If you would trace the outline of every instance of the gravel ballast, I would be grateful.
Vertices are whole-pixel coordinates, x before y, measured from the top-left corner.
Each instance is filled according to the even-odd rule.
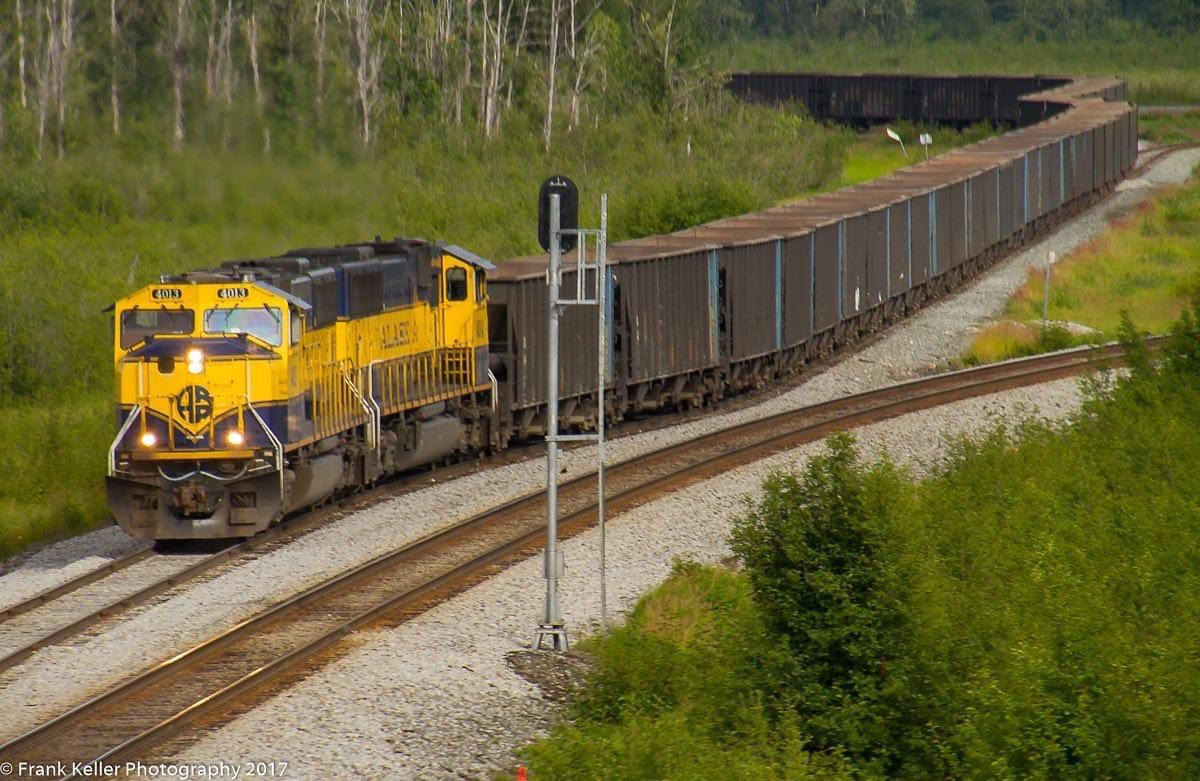
[[[0,624],[0,659],[102,608],[106,608],[161,580],[177,574],[204,559],[206,555],[175,555],[171,556],[152,556],[57,599]]]
[[[311,775],[354,775],[338,757],[357,754],[372,758],[359,768],[437,768],[491,766],[546,721],[528,716],[537,694],[522,678],[508,679],[492,668],[498,643],[509,651],[526,642],[537,609],[520,602],[503,608],[485,600],[494,584],[521,584],[518,593],[528,592],[540,565],[527,561],[426,616],[373,640],[392,647],[375,672],[399,675],[392,689],[376,688],[368,676],[333,679],[323,685],[330,716],[321,707],[287,716],[286,704],[314,682],[352,662],[352,656],[271,701],[267,709],[280,708],[266,723],[281,725],[263,745],[319,757],[304,765]],[[535,459],[430,487],[343,518],[284,547],[127,614],[100,633],[36,653],[22,665],[0,675],[0,703],[7,712],[0,739],[13,736],[128,675],[302,589],[415,538],[542,486],[544,463]],[[865,349],[800,386],[755,406],[609,442],[610,461],[617,461],[746,420],[920,375],[960,354],[976,326],[999,311],[1006,297],[1024,281],[1027,266],[1042,263],[1049,248],[1062,255],[1103,230],[1110,215],[1130,209],[1149,194],[1149,188],[1129,187],[1068,224],[1040,244],[999,265],[965,291],[920,312]],[[745,492],[756,487],[761,472],[739,470],[678,495],[680,502],[693,501],[681,521],[670,507],[643,508],[614,525],[614,537],[630,534],[627,585],[612,591],[614,604],[627,603],[664,575],[674,554],[709,560],[723,548],[721,529]],[[1145,177],[1148,183],[1183,181],[1200,157],[1194,149],[1160,160]],[[937,437],[922,427],[892,442],[896,457],[937,447]],[[349,710],[377,712],[388,734],[365,728],[361,742],[347,736],[367,713],[338,726],[335,722]],[[591,469],[595,451],[586,447],[566,454],[567,477]],[[0,580],[5,601],[12,585],[24,583],[28,560]],[[586,535],[571,542],[570,562],[590,561]],[[257,711],[223,729],[233,741]],[[594,620],[582,613],[567,616],[576,629]],[[463,670],[465,678],[440,678],[448,666]],[[488,725],[500,738],[455,723]],[[83,562],[84,551],[61,555],[61,561]],[[582,593],[563,597],[583,611]],[[400,732],[407,723],[435,726]],[[879,428],[906,431],[897,420]],[[44,578],[30,594],[54,585]],[[452,609],[463,614],[437,618]],[[53,555],[56,545],[38,555]]]
[[[92,532],[67,539],[44,547],[32,553],[19,556],[0,565],[0,609],[6,609],[35,596],[102,567],[126,555],[149,547],[149,542],[133,539],[117,526],[110,526]]]
[[[541,560],[534,558],[523,561],[465,593],[399,627],[361,635],[358,648],[184,750],[173,761],[287,760],[299,778],[485,778],[511,764],[511,750],[546,732],[557,707],[506,663],[506,655],[530,645],[542,604]],[[823,446],[817,442],[720,475],[612,519],[608,531],[608,590],[610,614],[619,618],[644,592],[666,577],[675,557],[711,563],[730,555],[725,541],[731,520],[744,510],[745,497],[758,495],[761,480],[773,469],[797,470]],[[862,452],[870,458],[885,453],[919,472],[938,456],[944,438],[1032,414],[1058,420],[1079,407],[1078,381],[1063,381],[962,402],[873,425],[858,432]],[[560,590],[566,623],[574,633],[595,631],[600,621],[597,566],[599,532],[594,529],[562,543],[568,569]]]

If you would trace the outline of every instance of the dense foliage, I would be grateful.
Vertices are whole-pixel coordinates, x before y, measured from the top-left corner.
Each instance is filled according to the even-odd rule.
[[[619,768],[621,778],[702,778],[724,763],[720,777],[1085,778],[1194,778],[1200,771],[1200,668],[1194,651],[1200,641],[1200,537],[1194,521],[1200,514],[1200,346],[1200,301],[1175,324],[1173,343],[1159,364],[1137,348],[1128,378],[1089,381],[1084,409],[1063,426],[1030,421],[950,443],[942,461],[920,482],[889,463],[862,463],[843,439],[799,474],[774,476],[732,535],[744,572],[686,564],[640,603],[625,626],[591,643],[596,669],[567,723],[527,751],[532,778],[596,778],[598,768]],[[1127,323],[1123,336],[1136,348],[1136,333]]]
[[[869,472],[861,468],[848,435],[831,438],[828,454],[815,458],[803,475],[776,474],[766,481],[763,500],[734,528],[733,549],[745,565],[747,576],[767,627],[785,643],[789,656],[784,696],[801,717],[813,750],[838,750],[864,764],[885,767],[895,762],[900,714],[893,699],[902,684],[896,681],[895,664],[907,639],[898,609],[904,583],[896,579],[884,528],[871,521],[887,508],[870,506],[898,489],[897,476],[885,468]]]
[[[1047,72],[1071,59],[1089,58],[1103,70],[1160,69],[1167,58],[1182,72],[1195,71],[1195,35],[1200,32],[1200,5],[1183,0],[786,0],[430,0],[0,0],[0,154],[66,156],[99,134],[130,140],[147,151],[201,141],[269,153],[299,146],[341,151],[403,146],[414,122],[495,138],[533,117],[547,148],[570,129],[602,121],[647,104],[671,118],[691,116],[729,47],[778,52],[772,64],[796,68],[806,59],[823,59],[839,70],[861,68],[854,60],[895,60],[900,68],[914,69],[923,49],[948,52],[940,65],[954,71],[1004,69]],[[1077,49],[1075,58],[1055,55],[1063,46]],[[1140,42],[1139,57],[1126,56]]]
[[[1085,38],[1030,33],[1011,23],[982,26],[975,37],[947,37],[924,25],[897,41],[882,43],[874,35],[857,30],[835,44],[797,32],[793,37],[727,42],[714,50],[713,65],[733,70],[798,70],[872,73],[883,72],[969,74],[995,73],[1119,75],[1129,81],[1132,99],[1139,104],[1200,104],[1200,59],[1195,56],[1200,43],[1200,33],[1179,30],[1153,31],[1138,25],[1097,23]]]

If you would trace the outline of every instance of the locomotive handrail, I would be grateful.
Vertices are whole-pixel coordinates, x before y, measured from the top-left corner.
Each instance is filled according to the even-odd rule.
[[[135,421],[141,410],[141,403],[134,405],[125,421],[110,446],[108,456],[108,472],[109,476],[116,476],[116,453],[119,446],[124,437]]]
[[[342,375],[344,382],[365,412],[368,418],[368,444],[374,448],[377,444],[371,440],[375,440],[375,416],[371,407],[367,402],[363,394],[354,383],[350,376],[348,367],[342,367]]]
[[[368,411],[372,418],[371,423],[374,446],[377,457],[381,454],[382,426],[382,410],[374,395],[374,374],[373,370],[376,365],[385,362],[381,359],[375,359],[370,362],[366,368],[367,380],[367,391],[366,398],[374,412]]]
[[[275,468],[279,478],[281,507],[285,497],[284,456],[282,443],[265,421],[254,406],[251,400],[251,369],[248,357],[245,361],[245,402],[250,411],[273,445],[275,453]]]

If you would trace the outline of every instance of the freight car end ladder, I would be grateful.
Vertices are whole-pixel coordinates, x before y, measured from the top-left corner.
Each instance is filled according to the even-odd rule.
[[[550,650],[569,651],[568,633],[559,608],[557,587],[565,565],[557,546],[557,519],[558,446],[560,442],[597,442],[598,519],[600,530],[600,596],[602,623],[607,628],[605,557],[604,468],[605,451],[607,324],[606,294],[607,282],[607,194],[600,196],[600,229],[582,229],[573,224],[561,226],[563,194],[572,199],[567,211],[574,217],[577,204],[577,192],[573,183],[563,177],[552,177],[543,187],[543,207],[548,217],[549,266],[547,273],[549,318],[548,328],[546,441],[547,447],[547,541],[544,570],[546,593],[543,618],[535,633],[534,648],[540,651],[547,642]],[[597,427],[595,433],[561,434],[558,427],[558,396],[559,318],[566,306],[590,305],[598,308],[598,344]],[[575,298],[561,298],[562,268],[561,252],[564,244],[577,244],[575,259]],[[588,238],[595,242],[595,262],[588,262]],[[563,237],[573,237],[575,241],[562,241]]]

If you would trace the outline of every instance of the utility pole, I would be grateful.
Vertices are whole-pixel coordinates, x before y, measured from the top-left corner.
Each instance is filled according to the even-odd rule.
[[[1048,326],[1048,319],[1051,281],[1052,267],[1056,260],[1056,253],[1052,250],[1047,253],[1047,261],[1044,271],[1044,287],[1042,321],[1043,319],[1043,330]]]
[[[546,440],[547,446],[547,545],[545,551],[545,569],[546,591],[543,618],[536,635],[536,647],[540,650],[544,641],[549,640],[551,650],[569,650],[568,636],[558,603],[558,580],[562,569],[557,551],[558,411],[558,395],[559,320],[563,305],[559,303],[561,272],[560,195],[552,192],[549,196],[549,229],[550,241],[548,279],[548,330]]]

